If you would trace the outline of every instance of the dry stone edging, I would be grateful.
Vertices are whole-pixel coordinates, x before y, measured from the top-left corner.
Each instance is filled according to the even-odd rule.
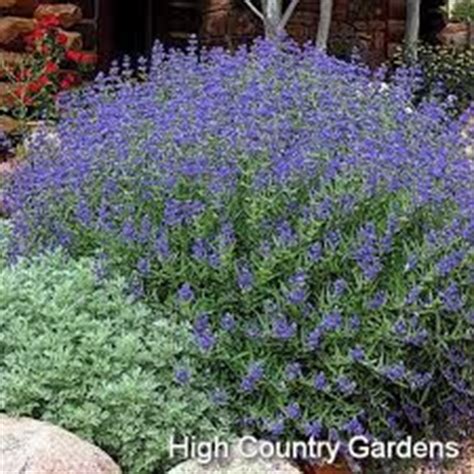
[[[121,474],[121,470],[109,456],[98,448],[63,429],[48,423],[26,418],[12,418],[5,415],[0,415],[0,472],[12,474]]]
[[[60,26],[67,29],[72,27],[82,20],[82,11],[80,7],[74,4],[66,3],[62,4],[40,4],[34,13],[35,19],[40,20],[50,16],[54,16],[58,19]]]
[[[239,451],[237,447],[238,443],[231,446],[229,458],[225,459],[218,459],[214,460],[208,464],[201,464],[196,460],[192,459],[184,462],[169,471],[168,474],[301,474],[300,470],[294,466],[288,461],[280,459],[265,459],[257,457],[250,459],[245,459]]]

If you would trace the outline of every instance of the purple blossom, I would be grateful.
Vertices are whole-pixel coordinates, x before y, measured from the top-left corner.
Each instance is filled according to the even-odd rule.
[[[245,328],[245,333],[249,338],[254,340],[259,339],[262,335],[262,330],[258,323],[254,322],[252,323],[248,323]]]
[[[451,347],[447,352],[447,354],[448,358],[451,363],[452,364],[456,366],[463,367],[469,365],[469,359],[465,353],[460,349],[453,347]]]
[[[333,311],[335,312],[330,313],[324,317],[320,327],[322,327],[324,331],[336,331],[341,328],[343,323],[343,319],[341,313],[337,311]]]
[[[424,328],[418,328],[413,334],[407,335],[404,339],[405,343],[416,347],[420,347],[424,346],[427,342],[429,338],[429,335],[428,331]]]
[[[139,273],[143,276],[147,276],[150,272],[151,268],[150,262],[148,258],[142,258],[138,261],[137,265],[137,269]]]
[[[178,384],[182,385],[186,385],[190,382],[191,374],[188,368],[180,367],[175,370],[174,375],[175,380]]]
[[[191,251],[192,255],[195,260],[202,261],[208,258],[208,251],[206,243],[204,239],[196,239],[193,244],[192,247]]]
[[[208,262],[211,267],[215,269],[218,269],[221,264],[221,258],[218,252],[214,250],[211,250],[208,255]]]
[[[241,382],[240,387],[242,391],[248,393],[252,393],[255,389],[257,384],[261,381],[264,376],[264,366],[262,362],[254,362],[249,365],[247,372],[247,375],[243,378]]]
[[[199,201],[182,201],[175,199],[166,200],[163,218],[166,226],[175,227],[186,224],[201,213],[204,209],[203,203]]]
[[[304,271],[300,270],[291,276],[289,280],[290,285],[295,286],[304,286],[307,280],[307,275]]]
[[[239,287],[243,292],[247,292],[251,290],[253,286],[254,278],[252,273],[250,269],[247,265],[243,264],[238,267],[237,274],[237,282]]]
[[[289,304],[296,305],[300,305],[305,302],[306,298],[307,297],[305,288],[301,287],[294,287],[289,291],[288,296],[288,300]]]
[[[79,223],[86,227],[90,226],[92,222],[92,212],[86,201],[82,199],[83,200],[80,200],[76,207],[75,216]]]
[[[381,308],[386,304],[387,300],[387,296],[385,292],[383,291],[378,291],[367,304],[368,309],[375,311],[380,309]]]
[[[361,435],[365,433],[365,430],[363,426],[360,422],[356,417],[354,417],[348,421],[343,425],[342,429],[352,436],[356,436]]]
[[[336,381],[336,385],[338,390],[341,394],[345,396],[349,396],[353,394],[357,386],[355,382],[349,379],[347,376],[342,375],[341,374]]]
[[[333,288],[332,290],[333,296],[337,298],[338,297],[342,296],[347,290],[348,289],[348,285],[346,281],[342,277],[341,279],[337,279],[333,284]]]
[[[216,343],[216,339],[213,333],[209,331],[198,333],[196,331],[195,336],[195,340],[199,347],[203,352],[207,352],[211,351],[214,347]]]
[[[124,241],[128,243],[130,243],[134,241],[136,237],[136,234],[134,224],[132,220],[131,219],[127,219],[123,224],[121,232],[121,236]]]
[[[199,347],[203,352],[207,352],[211,351],[214,347],[216,343],[216,338],[212,331],[210,324],[209,317],[207,314],[200,314],[196,320],[193,327],[194,338],[196,342]]]
[[[313,384],[314,388],[318,391],[322,391],[326,389],[328,386],[328,382],[326,376],[323,372],[319,372],[314,378]]]
[[[170,255],[170,249],[168,240],[167,235],[161,232],[157,234],[154,244],[154,249],[156,253],[160,258],[162,260],[167,259]]]
[[[459,250],[444,256],[440,259],[436,265],[436,268],[439,275],[444,278],[448,276],[455,269],[461,264],[465,255],[465,251]]]
[[[314,262],[318,262],[322,257],[323,249],[322,250],[322,245],[319,243],[315,243],[310,246],[310,247],[308,251],[308,257],[310,261]]]
[[[404,336],[407,332],[408,329],[405,321],[400,319],[401,320],[396,321],[394,325],[393,326],[393,330],[396,335],[400,336]]]
[[[369,280],[373,280],[378,276],[382,269],[382,266],[379,255],[377,236],[375,227],[373,223],[367,223],[359,232],[359,238],[361,245],[354,251],[354,257],[365,278]]]
[[[288,418],[293,420],[297,420],[301,415],[301,409],[298,403],[292,403],[285,407],[285,413]]]
[[[360,330],[361,322],[360,317],[357,315],[352,315],[349,319],[348,323],[349,329],[349,330],[353,332],[357,332]]]
[[[266,428],[267,430],[270,434],[272,438],[277,438],[281,437],[284,433],[285,429],[285,419],[281,418],[278,419],[273,421],[271,421],[267,422]]]
[[[408,258],[404,268],[405,272],[409,272],[413,271],[416,267],[418,263],[418,258],[415,254],[411,254]]]
[[[220,325],[223,330],[227,332],[233,332],[236,327],[236,323],[235,319],[233,315],[229,313],[225,313],[222,317],[220,321]]]
[[[404,364],[402,362],[386,366],[381,370],[381,374],[392,382],[398,382],[402,380],[406,377],[406,370]]]
[[[152,222],[149,216],[145,215],[142,219],[138,236],[138,241],[143,244],[145,244],[149,241],[152,230]]]
[[[319,349],[320,345],[321,344],[324,332],[323,332],[322,328],[318,327],[317,327],[312,331],[311,331],[307,338],[306,345],[309,350],[312,351]]]
[[[360,362],[364,360],[365,358],[365,351],[359,346],[357,346],[351,349],[350,348],[349,354],[350,358],[355,362]]]
[[[474,234],[472,215],[472,164],[465,155],[464,131],[472,109],[457,120],[437,98],[413,101],[417,80],[412,70],[398,71],[385,88],[384,74],[326,56],[312,47],[258,41],[251,47],[231,52],[207,48],[187,54],[155,47],[147,78],[127,83],[131,68],[95,82],[81,94],[61,99],[61,117],[55,127],[62,145],[54,150],[44,142],[33,145],[28,159],[6,185],[5,193],[13,229],[9,259],[32,255],[61,246],[74,259],[106,250],[115,272],[130,276],[135,294],[146,297],[152,308],[171,301],[193,301],[193,297],[219,319],[197,318],[191,331],[202,350],[202,367],[210,384],[227,379],[221,368],[229,365],[229,377],[238,372],[245,356],[269,359],[268,374],[275,378],[261,395],[266,414],[283,410],[292,395],[311,416],[326,408],[302,405],[310,399],[304,378],[319,366],[328,373],[347,370],[347,378],[329,386],[335,399],[355,391],[355,372],[360,378],[360,404],[366,404],[365,391],[373,388],[380,406],[373,423],[356,416],[360,424],[378,428],[391,411],[410,397],[417,400],[431,383],[442,396],[429,396],[415,414],[422,414],[433,431],[444,422],[435,415],[468,410],[470,385],[454,354],[442,354],[442,346],[467,347],[473,318],[468,291],[474,275],[465,262]],[[371,382],[347,359],[360,360],[369,347],[371,357],[420,364],[404,374],[402,387],[387,386],[385,376]],[[351,411],[328,402],[326,420],[340,429],[341,416],[352,417]],[[433,379],[427,385],[419,348],[429,342]],[[252,393],[263,378],[263,374],[242,373],[242,392]],[[232,308],[237,314],[239,332],[223,335],[236,329],[235,318],[221,313]],[[263,306],[266,299],[277,301],[277,310],[269,312]],[[398,415],[400,430],[414,415]],[[264,421],[252,419],[252,431],[258,433]],[[375,293],[386,289],[390,305]],[[342,275],[350,282],[351,299],[343,282]],[[349,311],[373,309],[349,318]],[[411,317],[415,310],[422,315],[416,325]],[[219,333],[219,354],[207,355],[217,344]],[[272,335],[284,341],[291,337],[291,343],[276,343]],[[189,311],[182,307],[181,316],[189,319]],[[442,398],[449,410],[441,413]],[[300,364],[287,371],[286,363]],[[299,428],[308,420],[298,417]],[[397,380],[398,371],[386,373]]]
[[[272,333],[274,338],[281,340],[287,340],[293,338],[295,335],[297,330],[297,326],[296,322],[289,322],[287,318],[283,317],[275,317],[272,322]]]
[[[188,302],[193,300],[194,298],[194,293],[190,284],[190,283],[185,282],[178,290],[178,299],[183,302]]]
[[[417,372],[412,374],[411,373],[409,380],[410,386],[412,390],[417,390],[425,388],[431,381],[433,377],[432,373],[428,372],[420,373],[421,372]]]
[[[285,221],[278,224],[276,228],[278,242],[284,247],[291,247],[297,243],[297,236],[289,222]]]
[[[411,289],[407,295],[405,301],[406,306],[410,306],[416,303],[421,293],[421,288],[418,286],[416,286]]]
[[[409,422],[414,425],[419,425],[423,422],[423,418],[422,413],[420,408],[411,403],[405,403],[402,407],[405,414],[408,419]]]
[[[321,438],[323,431],[323,427],[322,423],[318,420],[314,420],[316,421],[311,421],[307,422],[304,426],[304,432],[305,434],[308,438],[319,439]]]
[[[203,313],[199,314],[194,323],[194,330],[197,332],[204,332],[210,329],[210,319],[208,314],[206,313]]]
[[[334,251],[338,248],[341,242],[342,238],[340,232],[336,230],[332,230],[328,232],[327,233],[324,240],[325,246]]]
[[[441,300],[445,309],[450,312],[456,312],[461,310],[464,305],[463,299],[461,295],[458,286],[453,281],[441,294]]]
[[[218,388],[211,393],[211,402],[218,407],[225,406],[228,404],[229,396],[226,390]]]
[[[285,376],[288,381],[293,381],[301,377],[302,375],[302,367],[301,363],[297,362],[293,362],[293,363],[288,364],[285,369]]]

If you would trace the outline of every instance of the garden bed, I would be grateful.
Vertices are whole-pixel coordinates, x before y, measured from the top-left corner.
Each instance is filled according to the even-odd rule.
[[[0,366],[6,378],[5,412],[46,418],[98,444],[128,472],[148,474],[166,471],[173,463],[165,451],[170,433],[200,437],[255,435],[258,439],[296,441],[313,438],[346,444],[351,437],[362,434],[375,439],[464,440],[472,423],[472,242],[472,163],[466,156],[463,138],[469,116],[454,117],[448,104],[416,96],[417,75],[401,67],[389,85],[382,71],[376,74],[362,66],[337,61],[310,47],[302,50],[291,43],[258,42],[254,48],[230,54],[214,49],[198,57],[156,48],[148,76],[136,80],[128,66],[65,100],[53,141],[38,135],[26,161],[6,186],[12,226],[7,242],[7,258],[17,266],[0,271],[0,323],[7,332],[6,355]],[[379,472],[386,461],[369,460],[359,464],[368,472]],[[352,467],[360,463],[347,456]]]

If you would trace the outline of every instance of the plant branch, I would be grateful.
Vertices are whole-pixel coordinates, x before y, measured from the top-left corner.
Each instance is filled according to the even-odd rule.
[[[278,31],[283,31],[286,27],[294,12],[299,2],[299,0],[292,0],[290,4],[286,10],[278,26]]]
[[[251,0],[244,0],[244,2],[253,13],[265,23],[266,23],[266,20],[262,12],[260,12],[257,8],[252,2]]]

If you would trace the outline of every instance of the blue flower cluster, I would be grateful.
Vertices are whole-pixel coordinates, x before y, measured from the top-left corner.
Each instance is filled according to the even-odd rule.
[[[73,256],[100,254],[102,271],[119,272],[130,280],[130,290],[170,317],[189,324],[203,361],[201,370],[219,388],[211,395],[217,406],[233,409],[237,424],[259,433],[298,439],[305,436],[346,438],[349,433],[365,433],[379,438],[438,429],[441,436],[449,426],[458,431],[473,417],[472,342],[472,247],[474,232],[472,164],[465,155],[462,132],[469,114],[453,120],[449,106],[428,98],[413,106],[418,81],[415,72],[401,68],[387,87],[383,74],[330,58],[312,47],[301,48],[289,42],[277,44],[263,41],[230,54],[220,50],[166,54],[158,43],[145,78],[136,79],[127,69],[99,77],[89,89],[62,98],[63,117],[58,126],[59,150],[38,139],[27,164],[12,178],[8,197],[14,228],[10,249],[11,259],[61,246]],[[176,370],[177,383],[186,384],[190,376],[184,367]]]

